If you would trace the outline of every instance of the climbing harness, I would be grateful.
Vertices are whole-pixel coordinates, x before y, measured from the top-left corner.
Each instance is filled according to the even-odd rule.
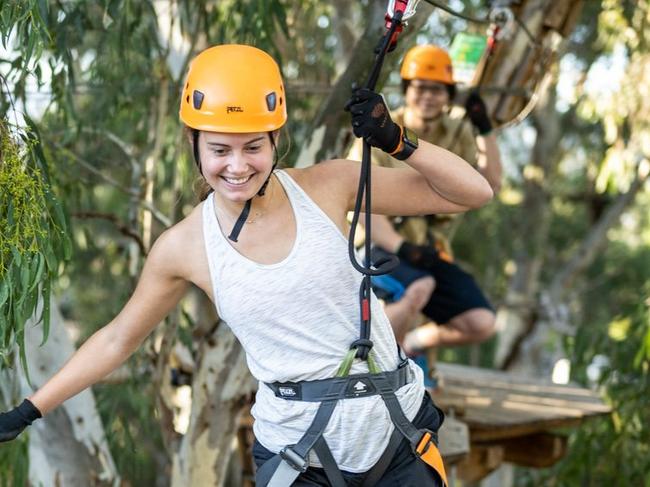
[[[320,404],[311,424],[297,444],[286,446],[277,454],[260,466],[256,475],[256,484],[261,487],[289,487],[299,475],[307,471],[309,453],[313,451],[319,458],[329,482],[335,487],[345,487],[346,483],[340,470],[323,435],[332,414],[339,400],[352,400],[356,398],[380,395],[395,427],[387,446],[377,463],[367,472],[362,485],[371,487],[384,475],[403,439],[408,441],[414,454],[436,471],[445,487],[447,483],[442,457],[437,447],[437,434],[427,429],[417,428],[405,415],[395,394],[398,389],[413,380],[407,360],[398,348],[400,362],[395,371],[380,371],[372,353],[370,300],[371,296],[371,277],[388,273],[399,263],[395,257],[381,261],[371,267],[370,239],[366,239],[364,265],[357,261],[353,242],[363,203],[367,211],[371,206],[371,175],[370,144],[364,139],[360,179],[349,238],[349,255],[353,267],[363,274],[359,295],[361,321],[359,339],[353,341],[334,378],[318,380],[267,384],[278,398],[293,401],[319,402]],[[376,55],[375,62],[365,86],[371,91],[376,84],[385,54],[394,48],[404,21],[414,14],[417,1],[390,0],[386,20],[387,30],[375,51]],[[369,373],[349,375],[352,365],[356,358],[366,361]],[[365,218],[366,232],[370,232],[371,223],[370,212],[366,211]]]

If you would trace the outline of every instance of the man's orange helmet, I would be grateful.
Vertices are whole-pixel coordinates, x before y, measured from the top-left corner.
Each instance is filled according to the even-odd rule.
[[[400,73],[402,79],[406,80],[421,79],[435,81],[450,85],[454,85],[452,63],[450,57],[446,51],[436,46],[430,45],[420,45],[412,48],[405,54]]]
[[[278,65],[269,54],[253,46],[231,44],[215,46],[207,49],[198,54],[191,63],[182,95],[179,117],[187,126],[196,130],[231,133],[266,132],[275,130],[283,126],[287,121],[286,97],[281,75]]]

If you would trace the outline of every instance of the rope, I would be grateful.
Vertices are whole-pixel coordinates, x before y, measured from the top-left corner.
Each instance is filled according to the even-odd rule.
[[[487,24],[491,23],[490,19],[486,18],[481,19],[469,16],[461,13],[452,9],[446,5],[440,3],[435,0],[423,0],[427,3],[433,6],[441,9],[454,16],[476,24]]]

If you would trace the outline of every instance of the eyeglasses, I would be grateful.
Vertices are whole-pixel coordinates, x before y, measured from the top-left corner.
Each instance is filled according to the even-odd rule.
[[[417,96],[421,96],[428,92],[435,96],[440,96],[444,94],[449,92],[446,86],[441,84],[429,85],[418,85],[411,83],[408,87],[412,88]]]

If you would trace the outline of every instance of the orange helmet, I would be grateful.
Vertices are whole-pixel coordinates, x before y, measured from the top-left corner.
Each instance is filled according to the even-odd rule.
[[[400,73],[401,77],[405,80],[422,79],[435,81],[450,85],[454,84],[452,67],[452,63],[450,57],[446,51],[436,46],[430,45],[420,45],[412,48],[405,54]]]
[[[285,92],[282,79],[278,65],[269,54],[253,46],[231,44],[215,46],[207,49],[198,54],[191,63],[182,95],[179,115],[181,120],[189,127],[198,130],[231,133],[266,132],[278,129],[286,123],[287,117]]]

